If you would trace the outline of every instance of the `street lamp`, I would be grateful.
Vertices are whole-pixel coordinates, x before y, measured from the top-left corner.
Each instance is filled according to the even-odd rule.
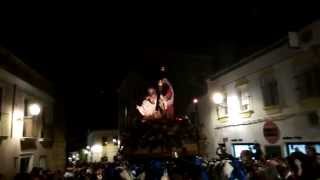
[[[198,103],[198,99],[196,98],[194,98],[193,101],[194,104],[197,104]]]
[[[219,92],[215,92],[212,96],[212,99],[215,104],[219,104],[218,105],[223,103],[224,99],[224,98],[223,94]]]
[[[29,113],[33,116],[36,116],[40,114],[41,110],[41,108],[39,104],[35,103],[31,104],[30,104],[28,108]]]

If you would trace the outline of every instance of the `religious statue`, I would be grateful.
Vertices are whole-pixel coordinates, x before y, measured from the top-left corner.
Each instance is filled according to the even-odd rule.
[[[174,100],[174,91],[172,86],[168,79],[164,78],[159,80],[158,85],[158,90],[152,87],[148,88],[148,94],[143,101],[141,105],[137,105],[137,109],[142,116],[144,121],[148,120],[167,119],[173,119],[174,117],[174,106],[173,108]]]

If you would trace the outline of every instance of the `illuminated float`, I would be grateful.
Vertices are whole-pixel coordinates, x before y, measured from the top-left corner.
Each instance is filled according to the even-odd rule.
[[[123,154],[129,157],[136,157],[140,155],[143,157],[166,157],[170,156],[173,157],[187,155],[193,155],[198,154],[199,150],[197,144],[198,139],[196,123],[194,121],[191,116],[176,116],[174,112],[174,102],[175,94],[174,89],[170,81],[165,77],[161,77],[160,80],[156,80],[157,84],[156,87],[149,86],[146,91],[145,95],[141,100],[136,102],[136,117],[131,119],[135,119],[134,125],[122,131],[123,132],[121,138],[123,147]],[[161,73],[165,73],[165,68],[161,67]]]

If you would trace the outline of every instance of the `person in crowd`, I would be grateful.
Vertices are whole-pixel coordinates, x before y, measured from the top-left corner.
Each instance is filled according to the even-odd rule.
[[[307,163],[305,172],[309,174],[308,178],[313,179],[315,179],[320,178],[320,166],[317,155],[315,148],[312,146],[308,146],[307,149],[307,155],[306,159]]]
[[[308,147],[305,155],[298,151],[285,158],[275,158],[263,161],[257,161],[252,157],[261,157],[247,150],[242,151],[240,157],[240,161],[230,155],[228,158],[220,159],[214,159],[211,163],[202,157],[191,158],[181,157],[167,160],[151,159],[147,160],[143,163],[136,164],[127,162],[124,157],[118,156],[114,158],[114,162],[88,163],[80,163],[68,165],[64,172],[60,171],[53,172],[49,170],[45,170],[35,167],[28,173],[20,173],[15,176],[14,180],[72,180],[134,180],[186,179],[221,179],[225,178],[233,180],[314,180],[319,179],[319,164],[314,147]],[[226,152],[222,149],[218,154],[223,156]]]
[[[216,150],[216,155],[221,159],[232,159],[232,156],[231,155],[227,153],[226,146],[223,142],[222,144],[218,144],[218,148]]]
[[[243,150],[240,155],[240,158],[243,165],[246,171],[247,175],[247,179],[250,180],[258,179],[257,176],[255,163],[253,159],[253,155],[251,151],[249,150]]]
[[[255,160],[260,161],[264,161],[263,154],[260,144],[257,144],[254,146],[255,152],[253,155]]]
[[[31,178],[30,174],[23,172],[19,173],[14,177],[14,180],[31,180]]]
[[[276,167],[278,172],[281,179],[288,180],[298,180],[297,176],[292,172],[286,163],[282,162],[282,163],[280,162]]]

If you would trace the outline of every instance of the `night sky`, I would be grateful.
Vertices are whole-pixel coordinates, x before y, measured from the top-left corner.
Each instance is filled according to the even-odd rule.
[[[117,124],[117,109],[118,89],[123,79],[131,72],[136,72],[149,81],[155,80],[160,65],[167,65],[170,77],[174,82],[179,93],[186,89],[181,82],[186,81],[182,78],[195,77],[194,80],[198,80],[206,75],[226,66],[255,51],[285,36],[288,30],[294,30],[310,23],[318,17],[316,7],[311,4],[304,6],[300,4],[289,4],[285,6],[251,4],[250,6],[220,6],[177,8],[172,8],[168,10],[161,8],[143,8],[139,10],[132,7],[114,6],[102,6],[89,4],[68,6],[46,6],[46,8],[14,8],[1,20],[0,44],[11,51],[23,61],[34,68],[53,83],[58,106],[63,107],[65,115],[64,119],[67,125],[67,139],[72,145],[82,143],[88,129],[105,128],[114,128]],[[189,88],[191,92],[181,95],[180,99],[186,101],[194,96],[202,95],[203,91]],[[210,60],[208,69],[208,60],[204,63],[196,62],[198,56],[215,57]],[[215,55],[220,53],[230,55],[234,58],[227,60]],[[192,72],[188,71],[193,63],[199,69]],[[201,68],[206,68],[206,73],[201,72]]]

